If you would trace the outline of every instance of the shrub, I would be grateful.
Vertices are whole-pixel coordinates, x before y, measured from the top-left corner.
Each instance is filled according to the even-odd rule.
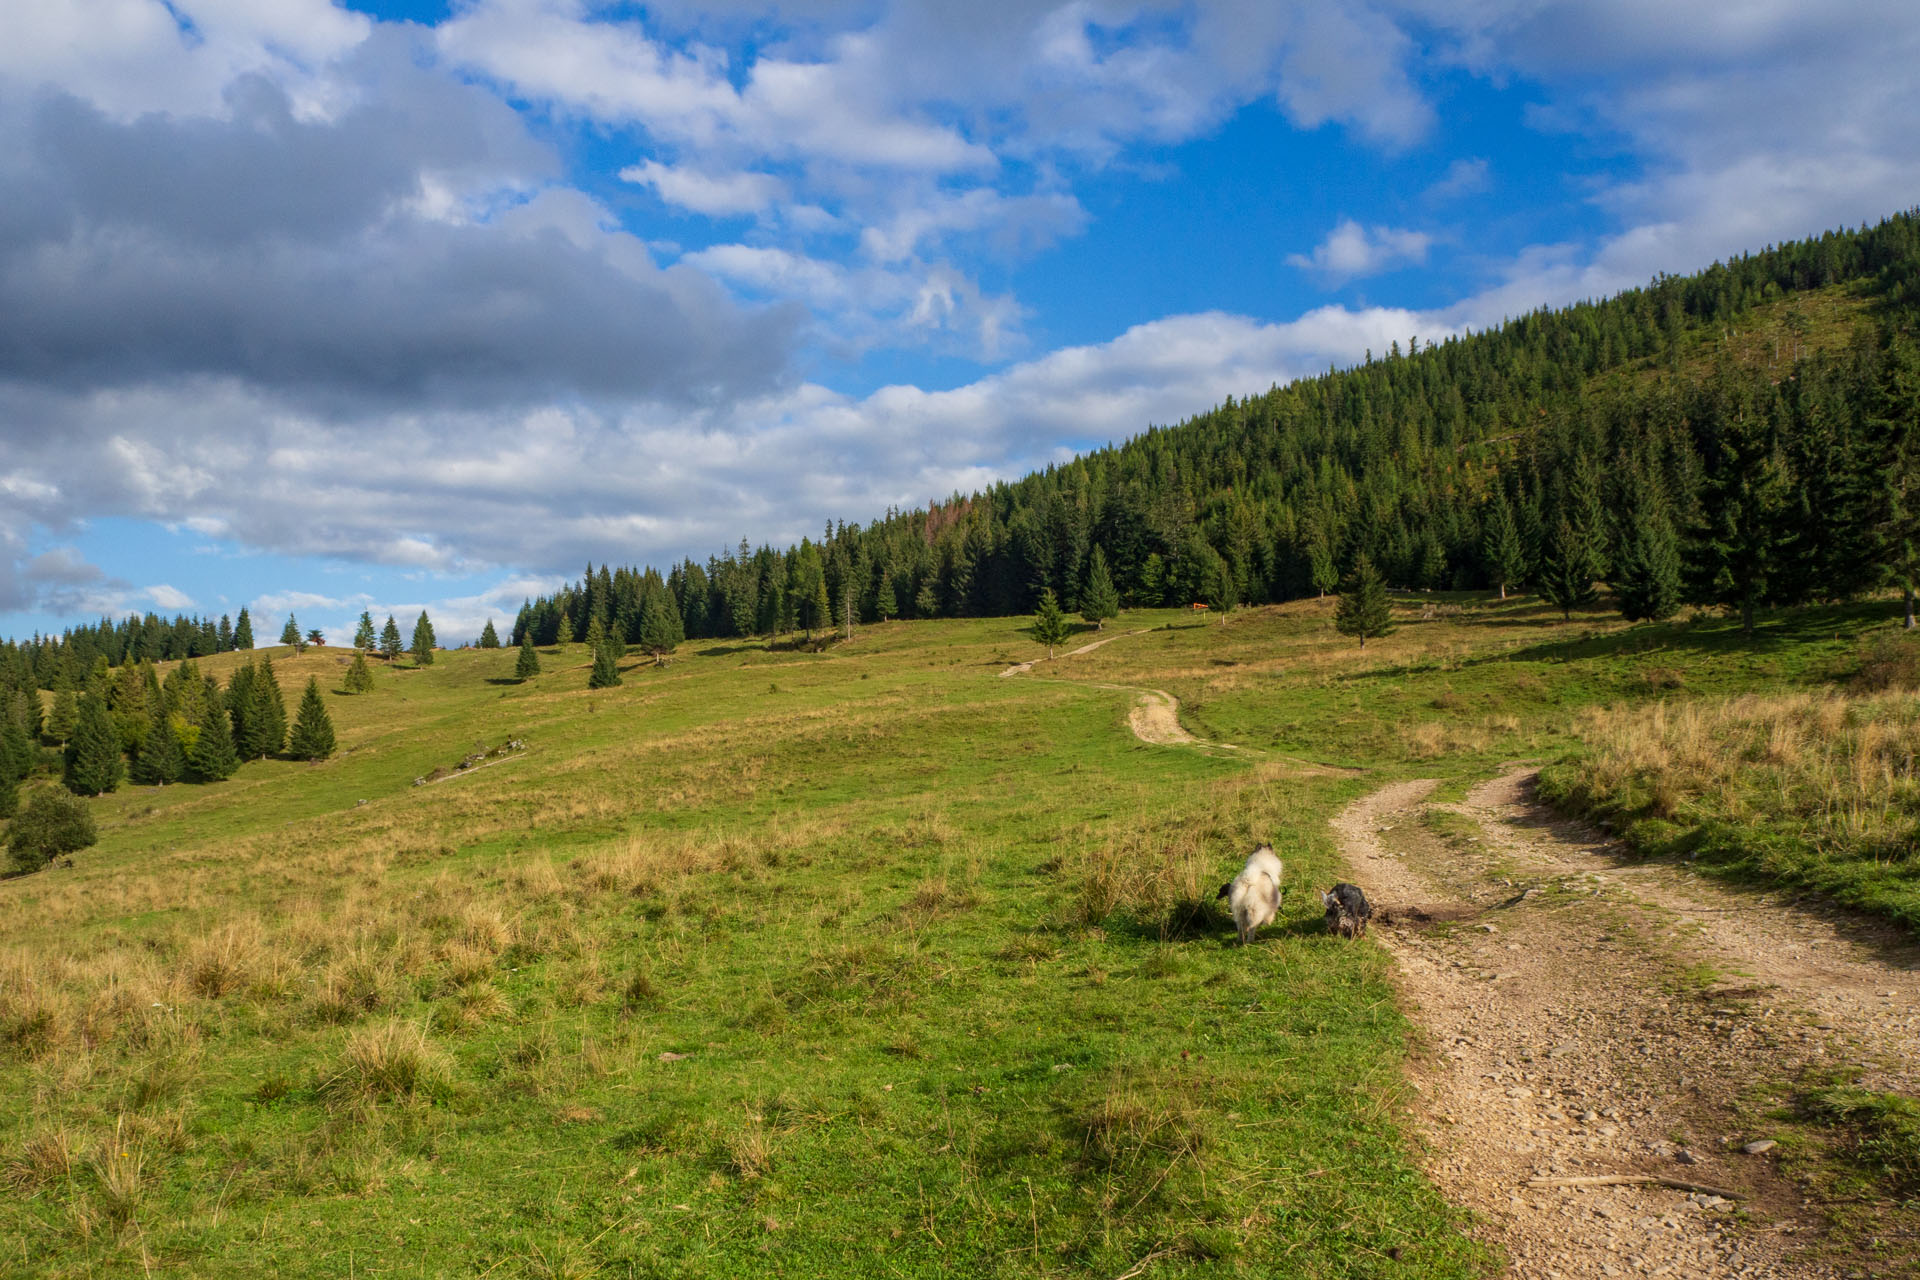
[[[1911,689],[1920,686],[1920,644],[1898,632],[1882,630],[1863,640],[1859,647],[1857,683],[1867,690]]]
[[[83,800],[61,789],[44,788],[34,794],[22,812],[12,821],[9,831],[10,871],[17,874],[39,870],[55,857],[85,848],[97,842],[97,833],[91,813]]]

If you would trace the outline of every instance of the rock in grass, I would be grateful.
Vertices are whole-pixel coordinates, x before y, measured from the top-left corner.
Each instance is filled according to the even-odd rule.
[[[1775,1140],[1767,1139],[1761,1139],[1746,1143],[1742,1148],[1743,1152],[1750,1155],[1762,1154],[1774,1148],[1777,1144]]]

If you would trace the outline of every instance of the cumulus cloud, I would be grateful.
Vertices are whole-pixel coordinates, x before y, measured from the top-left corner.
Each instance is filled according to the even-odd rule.
[[[1402,266],[1423,262],[1434,238],[1425,233],[1382,226],[1364,227],[1352,219],[1343,219],[1326,238],[1307,255],[1294,254],[1287,257],[1288,264],[1312,272],[1330,285],[1377,274]]]
[[[700,214],[719,216],[760,213],[785,195],[785,184],[769,174],[746,172],[712,175],[684,166],[665,165],[650,159],[621,170],[619,176],[623,181],[649,186],[667,203]]]
[[[160,609],[176,613],[190,610],[195,607],[194,597],[167,584],[155,584],[144,589],[142,593]]]

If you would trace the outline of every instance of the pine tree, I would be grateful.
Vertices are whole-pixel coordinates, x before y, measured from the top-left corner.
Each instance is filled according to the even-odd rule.
[[[396,660],[404,650],[399,629],[393,616],[389,615],[382,630],[380,644],[380,653],[390,663]]]
[[[287,720],[284,699],[270,657],[263,657],[256,667],[250,683],[245,692],[247,738],[237,746],[246,759],[262,759],[281,752],[285,744]]]
[[[64,785],[75,794],[86,796],[102,794],[116,789],[124,775],[120,742],[104,697],[90,693],[80,700],[76,726],[65,753]]]
[[[423,609],[414,628],[411,652],[416,665],[423,667],[432,663],[434,659],[433,651],[436,643],[434,630],[426,613]]]
[[[1488,576],[1498,588],[1501,600],[1506,600],[1509,587],[1516,587],[1527,580],[1527,566],[1524,543],[1503,488],[1496,488],[1493,503],[1486,522],[1482,549]]]
[[[71,740],[78,722],[79,708],[77,696],[69,683],[58,691],[46,727],[47,736],[63,746]]]
[[[179,781],[185,770],[185,760],[179,742],[163,709],[157,706],[153,710],[150,727],[141,749],[132,766],[132,780],[139,785],[158,786]]]
[[[371,692],[374,687],[373,678],[363,650],[357,649],[343,682],[345,691],[350,694],[361,694]]]
[[[538,656],[534,648],[531,627],[523,633],[515,668],[515,677],[523,681],[540,673],[540,665]]]
[[[1674,615],[1681,603],[1682,567],[1677,536],[1664,513],[1655,512],[1636,522],[1627,534],[1615,564],[1612,584],[1623,616],[1630,621],[1661,621]]]
[[[1545,549],[1539,574],[1539,591],[1547,601],[1563,610],[1563,617],[1570,620],[1573,608],[1591,606],[1598,598],[1594,583],[1596,561],[1591,538],[1584,530],[1577,528],[1565,515],[1556,522]]]
[[[478,649],[497,649],[502,646],[493,621],[490,617],[485,624],[478,640]]]
[[[618,658],[623,647],[619,639],[610,635],[596,614],[590,621],[586,642],[593,659],[588,685],[591,690],[622,684],[622,680],[618,670]]]
[[[1081,594],[1081,616],[1099,630],[1103,630],[1105,620],[1117,616],[1120,610],[1119,595],[1113,584],[1103,549],[1096,543],[1092,548],[1089,558],[1086,583]]]
[[[664,592],[650,594],[643,606],[640,627],[639,645],[655,658],[657,665],[676,649],[680,639],[670,599]]]
[[[235,625],[233,646],[235,650],[249,651],[253,649],[255,644],[249,612],[244,606],[239,612]]]
[[[187,759],[186,776],[195,782],[206,783],[224,780],[232,776],[239,763],[226,712],[216,705],[209,705],[199,725],[199,732]]]
[[[229,615],[223,614],[219,620],[217,633],[218,651],[222,653],[232,651],[234,647],[234,629]]]
[[[372,651],[376,644],[376,634],[370,611],[363,611],[357,626],[353,642],[355,648],[364,651]]]
[[[1352,574],[1340,596],[1335,615],[1335,629],[1344,634],[1358,637],[1362,650],[1368,638],[1387,635],[1392,631],[1391,608],[1384,581],[1374,568],[1369,557],[1363,553],[1356,560]]]
[[[294,615],[290,614],[279,639],[281,644],[295,647],[297,651],[303,649],[303,642],[302,633]]]
[[[335,730],[322,698],[317,678],[310,677],[301,701],[288,742],[288,751],[295,759],[315,761],[327,758],[335,749]]]
[[[1054,648],[1069,638],[1069,623],[1050,587],[1042,595],[1031,630],[1032,635],[1036,642],[1047,646],[1049,661],[1054,657]]]

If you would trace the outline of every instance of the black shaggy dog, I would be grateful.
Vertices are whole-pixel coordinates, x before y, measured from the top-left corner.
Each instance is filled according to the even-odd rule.
[[[1329,931],[1351,939],[1366,935],[1367,921],[1374,912],[1362,890],[1353,884],[1341,882],[1322,895],[1326,910],[1325,917]]]

